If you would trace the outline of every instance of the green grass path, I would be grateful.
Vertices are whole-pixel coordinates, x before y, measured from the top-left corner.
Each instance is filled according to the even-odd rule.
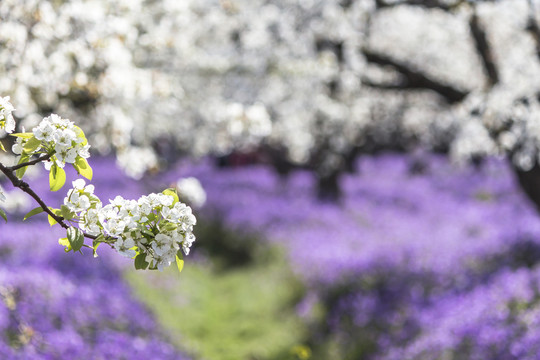
[[[237,268],[218,269],[209,262],[193,262],[187,257],[184,270],[180,275],[174,266],[163,272],[126,271],[126,278],[137,296],[149,307],[177,347],[197,359],[206,360],[231,360],[296,359],[300,357],[291,355],[291,349],[302,343],[307,331],[294,312],[295,305],[302,293],[301,285],[295,280],[282,255],[270,255],[263,259]]]

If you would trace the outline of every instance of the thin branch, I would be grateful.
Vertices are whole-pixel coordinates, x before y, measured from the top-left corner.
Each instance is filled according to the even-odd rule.
[[[34,160],[27,162],[15,165],[7,168],[8,170],[13,171],[26,166],[34,165],[42,161],[48,160],[51,156],[52,155],[47,154],[45,155],[43,155]]]
[[[489,80],[489,86],[492,87],[499,82],[499,76],[495,61],[486,35],[485,31],[482,26],[475,11],[471,17],[469,21],[469,26],[471,33],[476,49],[480,56],[482,61],[485,72]]]
[[[467,1],[465,0],[455,1],[457,2],[453,4],[447,4],[442,1],[436,0],[405,0],[388,3],[383,0],[376,0],[375,2],[378,9],[398,6],[403,5],[418,6],[423,7],[429,9],[435,8],[440,9],[446,11],[450,11],[456,8],[463,3]]]
[[[362,51],[368,62],[374,63],[383,66],[391,66],[398,72],[403,75],[404,79],[402,83],[388,85],[376,84],[365,82],[365,84],[373,87],[393,89],[429,89],[436,92],[445,98],[450,103],[457,103],[464,99],[468,94],[468,92],[457,89],[451,86],[439,82],[418,71],[413,69],[408,66],[397,61],[386,55],[380,54],[364,49]]]
[[[62,228],[68,229],[70,226],[65,223],[63,217],[58,216],[52,212],[40,197],[30,188],[29,184],[18,178],[15,176],[13,168],[5,167],[0,161],[0,169],[11,182],[13,186],[18,188],[32,197],[48,215],[52,217]],[[84,237],[96,240],[97,236],[91,235],[83,232]]]
[[[536,12],[534,1],[530,0],[528,1],[529,7],[529,15],[528,24],[526,30],[530,32],[536,44],[536,49],[537,57],[540,58],[540,27],[537,20],[535,12]]]

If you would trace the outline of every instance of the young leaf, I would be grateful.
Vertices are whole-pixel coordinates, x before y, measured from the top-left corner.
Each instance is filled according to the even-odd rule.
[[[181,249],[177,251],[176,256],[176,262],[179,272],[182,272],[184,265],[183,254]]]
[[[4,151],[5,153],[6,150],[2,142],[0,140],[0,149]]]
[[[25,166],[16,170],[16,174],[17,178],[22,179],[28,167],[29,166]],[[23,153],[20,157],[18,163],[19,164],[24,163],[28,161],[30,157],[30,155]]]
[[[83,141],[81,143],[82,146],[84,146],[88,143],[84,133],[81,128],[75,125],[74,126],[75,132],[79,138],[83,139]]]
[[[52,192],[57,191],[61,189],[65,183],[66,179],[66,176],[65,171],[56,164],[53,164],[50,171],[49,175],[50,189]]]
[[[102,242],[104,238],[102,234],[100,234],[97,238],[93,240],[93,256],[94,258],[98,257],[97,253],[97,249],[98,247]]]
[[[28,154],[30,154],[34,152],[41,144],[41,141],[39,140],[34,136],[32,136],[26,143],[23,148],[24,152]]]
[[[145,228],[144,228],[140,230],[141,232],[142,233],[151,237],[152,239],[155,235],[155,234],[147,229]]]
[[[178,227],[178,225],[173,223],[168,223],[161,227],[161,230],[166,231],[172,231],[177,229]]]
[[[29,212],[24,216],[23,221],[24,221],[31,217],[44,211],[42,207],[38,207],[36,208],[35,208]]]
[[[0,209],[0,217],[2,217],[5,221],[7,224],[7,217],[5,212],[3,211],[5,210]]]
[[[68,239],[69,238],[60,238],[58,241],[59,244],[65,247],[64,250],[66,252],[68,252],[72,250],[72,248],[70,243]]]
[[[56,224],[58,222],[50,215],[48,215],[48,219],[50,226],[52,226]],[[61,214],[61,210],[59,209],[55,209],[51,207],[48,208],[54,213],[54,214],[58,216],[62,216]]]
[[[67,220],[72,220],[76,215],[74,212],[69,209],[66,205],[62,205],[60,211],[60,213],[63,218]]]
[[[141,270],[145,270],[148,267],[149,263],[145,260],[146,256],[146,254],[142,252],[135,257],[134,265],[136,270],[143,269]]]
[[[48,215],[48,221],[51,227],[52,226],[54,225],[58,222],[50,215]]]
[[[173,204],[177,204],[175,203],[179,202],[179,198],[177,194],[176,189],[172,188],[165,189],[162,193],[166,195],[172,196],[174,199]]]
[[[67,238],[71,246],[74,251],[77,251],[81,249],[84,243],[84,236],[81,230],[77,228],[73,227],[69,227],[67,230]]]
[[[28,133],[19,133],[9,134],[12,136],[18,137],[26,139],[29,139],[35,135],[31,132],[26,132]]]
[[[77,157],[74,164],[73,165],[76,171],[82,176],[88,179],[88,180],[92,180],[93,175],[93,171],[89,164],[88,164],[87,160],[79,156],[77,156]]]

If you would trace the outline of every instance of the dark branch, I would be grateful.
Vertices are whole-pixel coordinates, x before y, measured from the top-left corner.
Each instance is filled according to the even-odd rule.
[[[528,197],[534,204],[540,213],[540,166],[536,162],[532,169],[526,171],[518,168],[514,165],[513,168],[518,180],[521,187]]]
[[[404,77],[403,83],[393,84],[375,84],[368,81],[363,83],[370,86],[386,89],[428,89],[436,92],[446,99],[450,103],[454,103],[462,101],[468,94],[468,92],[457,89],[449,85],[446,85],[428,77],[420,72],[409,67],[385,55],[372,52],[364,48],[363,53],[368,62],[383,66],[391,66]]]
[[[535,13],[535,9],[532,0],[529,0],[529,17],[527,26],[526,30],[529,31],[533,38],[536,44],[536,50],[537,56],[540,60],[540,27],[536,18]]]
[[[29,184],[20,179],[16,177],[12,168],[5,167],[1,162],[0,165],[0,171],[10,180],[14,187],[18,188],[32,197],[48,215],[49,215],[61,226],[66,229],[70,227],[64,221],[63,217],[58,216],[52,212],[40,197],[30,188]],[[86,238],[95,239],[98,237],[83,232],[83,234]]]
[[[405,0],[389,3],[383,0],[376,0],[375,2],[378,9],[382,8],[393,7],[402,5],[406,5],[419,6],[430,9],[431,8],[436,8],[441,9],[445,11],[450,11],[452,10],[465,1],[457,1],[453,4],[447,4],[441,1],[437,0]]]
[[[499,82],[499,77],[498,72],[490,46],[485,32],[479,21],[476,11],[472,16],[469,22],[470,31],[473,38],[476,49],[481,57],[485,72],[489,80],[490,87],[494,86],[495,84]]]
[[[47,160],[52,156],[48,154],[45,155],[43,155],[34,160],[27,162],[15,165],[7,168],[10,171],[14,171],[20,168],[27,166],[33,165],[43,161]]]

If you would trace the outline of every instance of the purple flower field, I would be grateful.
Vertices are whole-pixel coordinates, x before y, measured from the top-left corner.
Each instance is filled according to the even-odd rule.
[[[283,179],[264,166],[217,169],[207,160],[194,164],[180,163],[175,169],[148,182],[156,188],[128,179],[106,159],[96,159],[93,164],[97,177],[94,181],[98,195],[105,198],[119,194],[131,198],[168,186],[180,177],[196,176],[205,188],[209,199],[200,216],[217,219],[239,233],[257,233],[262,240],[285,248],[291,266],[306,288],[306,294],[296,310],[311,328],[309,344],[316,353],[318,344],[332,341],[338,344],[340,357],[347,359],[433,359],[447,356],[452,359],[536,359],[540,348],[540,266],[540,217],[519,189],[507,164],[493,159],[479,167],[455,168],[444,157],[431,156],[423,158],[423,172],[413,172],[413,159],[402,154],[362,158],[357,165],[357,174],[346,175],[342,182],[344,197],[340,204],[321,203],[314,199],[314,177],[308,172],[297,172]],[[55,240],[63,234],[38,216],[28,224],[17,222],[13,217],[0,231],[0,351],[7,358],[183,359],[182,355],[169,344],[148,312],[133,296],[121,277],[124,264],[104,248],[98,248],[99,258],[64,253]],[[65,194],[51,194],[38,178],[31,183],[52,204],[58,203]],[[323,316],[314,316],[315,310],[323,308]],[[199,238],[194,250],[203,245]]]
[[[451,358],[462,359],[537,359],[539,331],[540,269],[536,265],[540,259],[540,217],[519,189],[507,164],[491,159],[478,168],[456,168],[441,157],[423,158],[425,170],[422,174],[412,173],[412,158],[400,155],[385,155],[359,160],[357,174],[343,178],[344,200],[340,206],[314,201],[314,179],[309,173],[298,172],[283,180],[264,166],[256,166],[219,170],[204,162],[196,166],[181,166],[168,176],[197,176],[208,193],[207,215],[219,218],[237,231],[258,232],[269,241],[285,246],[292,267],[307,286],[308,294],[299,307],[299,313],[308,318],[314,304],[322,304],[326,315],[313,335],[315,343],[322,338],[332,338],[338,342],[346,358],[417,359]]]

